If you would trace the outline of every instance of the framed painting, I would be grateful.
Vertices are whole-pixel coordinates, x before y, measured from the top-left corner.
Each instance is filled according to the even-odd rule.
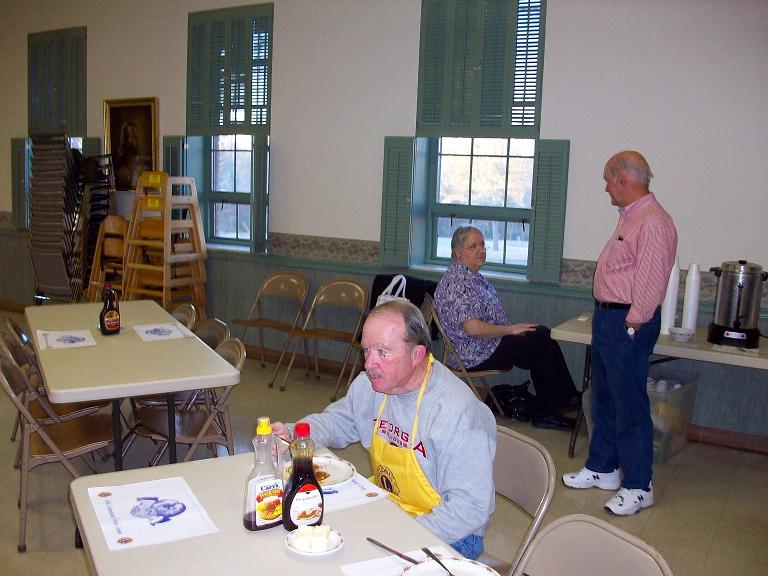
[[[135,190],[139,175],[146,170],[157,170],[158,150],[157,98],[137,98],[131,99],[104,100],[105,153],[111,154],[115,173],[115,185],[117,190]]]

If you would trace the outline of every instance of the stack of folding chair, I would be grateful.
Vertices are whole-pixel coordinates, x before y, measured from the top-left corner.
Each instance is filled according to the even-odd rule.
[[[36,282],[35,299],[39,300],[53,298],[71,301],[79,301],[83,288],[82,243],[76,240],[82,196],[66,134],[40,134],[32,136],[32,150],[30,192],[31,224],[30,229],[30,251]]]

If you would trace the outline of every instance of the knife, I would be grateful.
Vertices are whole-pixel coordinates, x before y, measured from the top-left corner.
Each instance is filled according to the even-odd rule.
[[[418,564],[419,562],[412,558],[387,546],[380,542],[370,537],[365,538],[370,542],[405,560],[413,564]]]

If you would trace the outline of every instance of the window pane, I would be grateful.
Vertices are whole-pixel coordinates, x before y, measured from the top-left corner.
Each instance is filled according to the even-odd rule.
[[[219,136],[213,136],[213,149],[218,150],[230,150],[234,148],[234,135],[223,135]]]
[[[479,220],[444,217],[438,217],[436,224],[436,257],[441,258],[451,258],[451,249],[450,245],[453,232],[458,226],[472,225],[481,230],[485,239],[487,263],[526,266],[528,254],[529,232],[530,227],[526,225],[524,230],[522,224],[518,222],[508,222],[489,220]]]
[[[251,192],[251,152],[236,152],[236,164],[235,168],[236,182],[236,192],[249,193]]]
[[[467,225],[471,222],[467,219],[463,219],[444,217],[438,217],[436,224],[437,233],[436,254],[438,258],[451,258],[451,240],[453,232],[457,227]]]
[[[526,266],[528,255],[530,226],[526,225],[524,229],[522,224],[518,222],[509,222],[506,226],[507,230],[506,237],[506,254],[504,263],[514,265]]]
[[[476,206],[504,206],[505,188],[505,173],[506,157],[476,157],[473,164],[472,171],[472,194],[471,205]]]
[[[472,138],[441,138],[441,143],[440,154],[456,154],[467,155],[471,154]]]
[[[474,141],[474,147],[473,152],[477,155],[487,155],[506,156],[507,152],[507,144],[508,140],[503,138],[492,139],[490,138],[476,138]]]
[[[439,177],[439,181],[437,199],[437,203],[461,204],[465,205],[469,203],[469,181],[470,157],[443,156],[440,158]]]
[[[507,197],[507,207],[531,208],[532,185],[533,179],[533,158],[510,158],[509,163],[509,171],[507,185],[508,190]]]
[[[237,204],[237,211],[238,218],[237,229],[237,238],[243,240],[250,240],[251,236],[251,214],[250,205],[244,204]]]
[[[503,263],[504,259],[504,236],[505,224],[504,222],[488,220],[471,220],[470,223],[481,231],[485,239],[486,251],[486,263]]]
[[[213,233],[214,237],[223,238],[237,238],[237,219],[236,204],[225,204],[217,203],[213,205],[214,215],[214,228]]]
[[[253,146],[253,137],[250,135],[239,134],[235,136],[236,140],[236,149],[241,150],[250,151]]]
[[[234,181],[234,152],[228,151],[214,151],[214,155],[213,162],[214,166],[213,183],[213,190],[223,192],[235,192]]]
[[[509,156],[524,156],[533,157],[535,148],[535,139],[510,139],[510,147]]]

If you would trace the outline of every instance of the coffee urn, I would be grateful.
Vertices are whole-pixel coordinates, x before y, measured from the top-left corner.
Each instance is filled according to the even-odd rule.
[[[758,348],[760,333],[758,324],[761,304],[762,284],[768,277],[768,273],[764,272],[761,266],[744,260],[723,262],[722,266],[709,269],[718,279],[713,322],[709,326],[708,341],[714,344],[721,344],[749,348]]]

